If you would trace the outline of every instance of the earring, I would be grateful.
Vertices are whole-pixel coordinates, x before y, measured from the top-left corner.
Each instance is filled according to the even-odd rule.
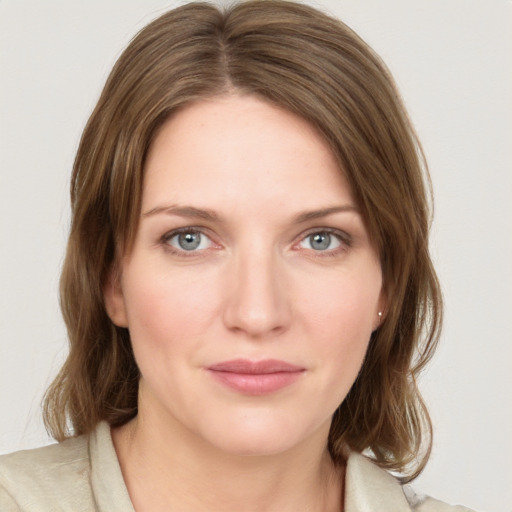
[[[382,312],[380,311],[378,312],[379,320],[383,319],[382,318]]]

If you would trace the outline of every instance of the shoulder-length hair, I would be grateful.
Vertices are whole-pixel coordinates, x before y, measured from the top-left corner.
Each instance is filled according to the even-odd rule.
[[[193,3],[174,9],[152,22],[135,37],[115,65],[83,133],[75,161],[71,183],[72,222],[61,280],[61,305],[69,336],[71,352],[45,397],[44,414],[47,429],[58,440],[92,431],[101,419],[116,427],[136,416],[139,375],[127,330],[113,325],[105,310],[103,288],[117,254],[130,250],[139,221],[145,158],[160,126],[179,109],[195,101],[233,92],[257,96],[301,116],[317,129],[330,146],[350,184],[380,258],[388,305],[383,323],[372,335],[366,357],[356,382],[333,416],[328,445],[334,461],[340,461],[344,447],[368,452],[379,465],[405,474],[404,479],[412,479],[423,469],[431,449],[431,422],[416,385],[417,375],[431,357],[438,339],[441,320],[441,294],[428,252],[429,210],[429,179],[422,151],[388,69],[370,47],[342,22],[305,5],[279,0],[249,0],[223,10],[207,3]]]

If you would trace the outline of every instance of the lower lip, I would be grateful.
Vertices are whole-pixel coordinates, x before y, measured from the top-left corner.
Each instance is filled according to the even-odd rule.
[[[296,382],[302,375],[303,371],[289,372],[280,372],[264,374],[258,374],[236,373],[231,372],[210,370],[210,372],[215,379],[228,387],[241,393],[255,396],[273,393],[278,391]]]

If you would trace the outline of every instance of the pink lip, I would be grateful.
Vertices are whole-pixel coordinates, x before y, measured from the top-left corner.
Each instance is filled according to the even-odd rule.
[[[235,390],[245,394],[254,395],[261,395],[271,393],[279,390],[293,383],[299,378],[306,369],[283,361],[270,359],[256,362],[240,359],[236,359],[215,364],[207,368],[214,378],[223,384]]]

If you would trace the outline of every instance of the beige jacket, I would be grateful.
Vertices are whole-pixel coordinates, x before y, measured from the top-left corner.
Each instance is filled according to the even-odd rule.
[[[0,457],[0,512],[134,512],[114,449],[108,424],[102,422],[90,437],[83,436],[38,449],[18,452]],[[404,512],[413,510],[419,512],[461,512],[470,510],[463,507],[452,507],[430,498],[420,498],[404,490],[392,476],[359,454],[353,453],[348,457],[345,491],[345,512]]]

